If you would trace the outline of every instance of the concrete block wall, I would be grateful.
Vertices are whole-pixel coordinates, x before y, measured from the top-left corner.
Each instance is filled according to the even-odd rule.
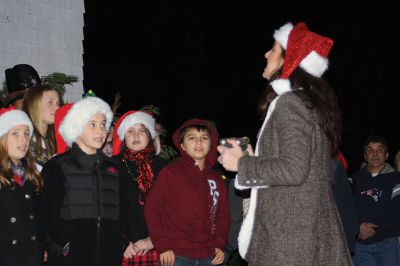
[[[17,64],[28,64],[33,66],[38,72],[40,76],[44,76],[54,72],[61,72],[70,75],[75,75],[79,77],[79,81],[72,86],[66,85],[67,92],[64,98],[65,102],[73,102],[81,98],[83,91],[83,48],[84,4],[84,0],[0,0],[0,81],[2,84],[5,79],[5,69],[12,67]]]

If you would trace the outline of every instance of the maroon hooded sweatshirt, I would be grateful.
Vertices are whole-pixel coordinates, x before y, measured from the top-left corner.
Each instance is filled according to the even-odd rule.
[[[145,217],[151,238],[156,250],[160,254],[169,250],[173,250],[176,256],[183,256],[196,259],[211,258],[215,256],[215,248],[223,249],[226,242],[229,225],[229,213],[226,186],[219,173],[213,169],[217,158],[217,136],[214,128],[206,121],[199,119],[190,119],[181,126],[173,135],[173,141],[176,147],[180,152],[181,158],[163,168],[159,174],[156,182],[153,186],[145,205]],[[179,140],[179,129],[193,125],[202,125],[207,127],[211,134],[211,148],[206,157],[205,168],[201,171],[194,161],[181,147]]]

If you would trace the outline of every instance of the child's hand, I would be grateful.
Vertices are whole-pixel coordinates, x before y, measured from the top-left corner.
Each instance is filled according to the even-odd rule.
[[[165,252],[160,254],[159,256],[160,260],[162,266],[173,266],[173,265],[175,261],[175,256],[173,251],[171,250],[169,250]]]
[[[147,238],[142,239],[135,242],[135,246],[139,249],[139,251],[137,255],[141,256],[145,255],[148,251],[154,248],[153,244],[150,238],[151,237],[147,237]]]
[[[139,251],[137,247],[136,247],[134,243],[130,242],[129,243],[129,244],[126,249],[124,253],[124,257],[130,259],[128,258],[133,258],[131,257],[136,256],[138,251]]]
[[[224,260],[224,256],[225,256],[224,252],[220,249],[219,248],[215,248],[215,256],[213,260],[212,261],[212,262],[214,265],[218,265],[222,263]]]

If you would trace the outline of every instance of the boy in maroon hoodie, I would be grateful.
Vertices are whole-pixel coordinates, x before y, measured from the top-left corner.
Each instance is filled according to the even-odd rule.
[[[158,178],[150,193],[145,206],[145,216],[150,236],[159,255],[161,265],[165,266],[202,265],[206,266],[222,264],[224,257],[223,249],[225,244],[229,227],[229,214],[226,185],[218,173],[213,168],[216,162],[217,154],[217,137],[215,129],[207,121],[199,119],[189,119],[173,135],[173,142],[181,154],[181,158],[165,167],[159,174]]]

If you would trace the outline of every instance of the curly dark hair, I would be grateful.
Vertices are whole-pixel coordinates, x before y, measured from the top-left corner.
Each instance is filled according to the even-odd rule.
[[[289,78],[293,92],[297,94],[305,103],[308,109],[316,109],[319,114],[319,124],[330,141],[331,145],[331,154],[334,155],[338,150],[341,143],[342,125],[342,119],[340,110],[338,104],[337,98],[333,90],[325,80],[321,78],[313,76],[298,67],[294,71]],[[262,117],[265,117],[270,104],[277,95],[270,84],[269,82],[263,92],[263,94],[259,103],[259,112]],[[280,75],[280,71],[277,71],[270,80],[277,79]]]

